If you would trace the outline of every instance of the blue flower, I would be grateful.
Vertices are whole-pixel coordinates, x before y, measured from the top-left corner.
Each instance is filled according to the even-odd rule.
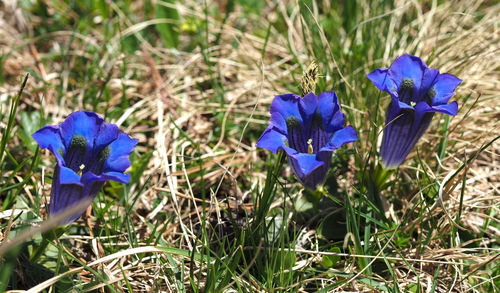
[[[340,108],[336,92],[323,92],[317,97],[312,92],[303,97],[293,94],[288,94],[275,96],[270,109],[271,116],[269,125],[257,142],[257,146],[271,151],[275,153],[279,150],[283,150],[286,154],[291,168],[302,184],[307,187],[313,189],[324,182],[331,160],[332,152],[345,144],[356,141],[357,137],[355,129],[351,126],[344,127],[345,117]]]
[[[59,126],[48,125],[35,132],[32,136],[42,149],[47,149],[55,155],[57,162],[53,178],[50,202],[50,215],[53,216],[72,206],[88,199],[93,200],[103,185],[105,181],[111,180],[123,183],[128,183],[131,175],[123,173],[131,164],[129,156],[138,142],[119,130],[116,125],[104,122],[103,118],[93,112],[79,111],[71,114]],[[64,220],[62,224],[71,223],[82,214],[79,212]]]
[[[397,58],[389,68],[377,69],[367,75],[377,88],[390,94],[392,101],[387,110],[383,138],[380,152],[384,167],[389,169],[396,168],[403,162],[430,124],[433,115],[437,112],[455,116],[459,110],[456,100],[448,104],[456,88],[462,81],[456,77],[448,73],[440,74],[438,69],[429,68],[419,57],[406,54]]]

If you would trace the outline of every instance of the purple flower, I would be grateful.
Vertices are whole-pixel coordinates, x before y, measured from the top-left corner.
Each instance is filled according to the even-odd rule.
[[[50,215],[53,216],[62,211],[87,199],[93,200],[103,185],[105,181],[111,180],[123,183],[128,183],[131,175],[123,173],[130,165],[129,156],[139,140],[130,138],[127,134],[120,131],[116,125],[104,122],[103,118],[93,112],[79,111],[71,114],[59,126],[48,125],[35,132],[32,136],[42,149],[48,149],[55,155],[57,162],[53,178],[50,202]],[[82,211],[64,220],[62,224],[71,223],[81,215]]]
[[[383,137],[380,154],[385,168],[397,168],[405,159],[428,127],[435,112],[451,115],[457,115],[458,107],[456,100],[448,104],[449,99],[453,96],[455,89],[462,81],[449,73],[440,74],[438,69],[429,68],[419,57],[406,54],[399,57],[391,64],[390,68],[377,69],[367,75],[377,88],[390,94],[392,101],[387,110]]]
[[[271,151],[275,153],[279,150],[283,150],[286,154],[291,167],[293,171],[304,186],[313,189],[324,182],[330,163],[333,151],[339,148],[343,145],[357,140],[355,129],[351,126],[344,127],[345,118],[340,109],[336,92],[323,92],[317,97],[312,92],[303,97],[293,94],[288,94],[275,96],[270,109],[271,116],[269,125],[257,142],[257,146]]]

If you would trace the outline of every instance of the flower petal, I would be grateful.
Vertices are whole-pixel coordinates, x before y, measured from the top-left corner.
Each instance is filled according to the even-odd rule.
[[[419,126],[413,122],[415,122],[415,113],[421,110],[421,104],[425,104],[425,102],[421,102],[416,105],[419,109],[418,111],[414,108],[393,98],[391,104],[388,109],[386,116],[384,131],[380,153],[383,163],[386,168],[395,168],[401,164],[411,150],[410,147],[413,147],[410,144],[415,135],[416,130]],[[416,118],[419,120],[422,118]]]
[[[73,185],[71,184],[54,186],[53,183],[49,210],[51,218],[52,217],[65,210],[72,207],[77,204],[78,204],[86,199],[83,195],[83,187],[78,185]],[[74,221],[84,212],[87,207],[82,207],[82,209],[74,214],[57,224],[61,225],[70,223]]]
[[[333,116],[338,115],[340,107],[338,102],[338,98],[336,92],[332,91],[333,92],[325,92],[321,93],[318,97],[318,104],[317,111],[320,115],[323,121],[323,127],[325,131],[332,132],[337,129],[332,129],[332,119],[337,119]],[[339,122],[337,120],[334,124]],[[344,122],[342,122],[343,127]]]
[[[462,81],[462,80],[453,75],[445,73],[446,74],[441,74],[437,77],[435,82],[433,88],[435,92],[435,95],[432,100],[432,105],[439,105],[446,104],[453,95],[456,88]]]
[[[379,90],[384,91],[390,92],[397,91],[399,84],[394,83],[394,82],[388,75],[389,69],[387,68],[379,68],[366,75]]]
[[[285,146],[285,141],[287,141],[287,137],[278,131],[276,129],[274,126],[269,126],[264,132],[259,139],[256,145],[258,147],[272,151],[273,153],[277,153],[278,150]]]
[[[334,113],[339,109],[338,99],[337,95],[335,91],[329,91],[325,92],[322,92],[322,93],[318,95],[318,102],[317,111],[321,116],[324,120],[329,121]]]
[[[71,169],[63,166],[58,166],[59,168],[59,183],[63,185],[68,185],[66,184],[82,186],[84,185],[81,182],[81,177]]]
[[[299,107],[301,114],[302,117],[305,124],[309,124],[313,115],[316,111],[318,104],[318,99],[315,95],[314,93],[309,93],[299,100]]]
[[[452,102],[444,105],[432,106],[432,108],[433,112],[437,112],[455,116],[458,112],[458,103],[455,101]]]
[[[95,113],[86,111],[78,111],[70,114],[60,126],[61,132],[61,136],[69,153],[65,154],[67,166],[76,171],[82,163],[85,166],[90,165],[94,158],[94,146],[95,140],[103,123],[103,119]]]
[[[131,176],[130,174],[126,174],[119,172],[107,172],[100,175],[102,180],[109,180],[127,184],[128,182],[129,184]]]
[[[332,151],[337,149],[341,147],[342,145],[353,142],[358,140],[357,136],[356,131],[353,126],[348,126],[335,132],[331,138],[328,142],[319,152]]]
[[[407,110],[401,111],[397,118],[391,121],[386,120],[386,124],[380,152],[384,167],[390,169],[398,167],[406,158],[429,126],[434,114],[431,108],[424,102],[420,102],[415,106],[415,110]]]
[[[60,124],[59,125],[61,137],[66,148],[67,150],[70,146],[73,138],[74,131],[73,133],[74,126],[73,119],[71,115],[71,114]]]
[[[123,172],[131,165],[130,161],[128,157],[138,143],[137,139],[130,138],[127,134],[121,132],[118,137],[118,138],[108,145],[110,151],[108,157],[104,163],[102,171],[105,172],[114,171],[119,172]]]
[[[94,155],[97,155],[101,150],[107,146],[112,142],[118,138],[120,131],[117,125],[110,123],[103,123],[100,128],[95,138],[94,145]]]
[[[345,123],[345,114],[340,111],[337,111],[332,117],[328,124],[326,125],[325,130],[330,134],[343,128]]]
[[[64,144],[60,134],[59,127],[51,125],[47,125],[31,135],[34,139],[42,149],[48,149],[58,158],[62,160],[63,156],[66,151],[66,147]],[[52,148],[49,147],[52,146]]]
[[[285,94],[283,95],[277,95],[273,100],[270,109],[270,114],[277,113],[282,115],[285,120],[292,116],[298,119],[301,124],[303,122],[300,114],[299,105],[300,97],[294,94]]]
[[[436,79],[439,75],[439,70],[432,68],[426,68],[423,75],[421,83],[420,88],[418,88],[415,94],[416,94],[415,102],[419,102],[423,100],[426,96],[426,95],[432,87],[434,84]],[[427,101],[425,102],[429,102],[431,101]]]
[[[83,195],[84,186],[80,181],[80,177],[70,169],[68,168],[57,165],[54,173],[51,192],[49,210],[50,215],[53,216],[78,203],[82,200],[84,200]],[[58,225],[66,224],[72,222],[82,214],[86,207],[82,207],[82,209],[71,216],[58,223]]]
[[[441,105],[433,106],[429,106],[427,103],[423,102],[418,103],[415,107],[415,111],[418,113],[422,113],[435,112],[446,114],[454,116],[458,113],[458,104],[456,101],[450,102],[452,103]]]
[[[418,57],[406,54],[404,54],[396,59],[391,65],[389,69],[389,75],[394,83],[399,87],[404,79],[412,79],[413,83],[415,89],[419,89],[421,85],[422,78],[424,73],[428,66]]]
[[[61,131],[61,135],[67,148],[69,147],[72,141],[74,136],[80,136],[84,137],[87,142],[87,147],[92,151],[94,140],[104,119],[95,113],[86,111],[77,111],[72,113],[66,118],[64,122],[60,124]]]
[[[387,115],[384,130],[380,152],[384,166],[387,168],[395,168],[401,164],[411,150],[407,150],[407,146],[412,138],[411,131],[414,119],[414,110],[406,110],[400,112],[394,119],[388,119],[389,115]]]
[[[71,117],[73,121],[73,134],[82,136],[89,142],[94,142],[94,139],[99,130],[101,125],[104,119],[95,113],[86,111],[78,111],[69,115],[68,118]]]
[[[315,154],[308,154],[301,153],[291,156],[287,156],[292,169],[298,178],[305,186],[313,189],[317,187],[315,186],[323,182],[326,175],[327,168],[322,167],[326,164],[322,161],[317,159]]]
[[[130,174],[126,174],[119,172],[108,172],[97,175],[91,172],[88,172],[82,175],[82,182],[87,185],[92,183],[96,181],[114,181],[122,183],[129,183],[131,175]]]
[[[392,101],[390,105],[389,106],[389,110],[386,116],[386,120],[392,120],[396,118],[400,113],[402,110],[406,109],[410,110],[414,110],[414,107],[405,103],[400,101],[397,97],[391,96]]]
[[[285,120],[282,115],[276,112],[275,112],[271,114],[270,123],[270,125],[274,126],[276,130],[277,130],[283,134],[287,135],[287,125]]]

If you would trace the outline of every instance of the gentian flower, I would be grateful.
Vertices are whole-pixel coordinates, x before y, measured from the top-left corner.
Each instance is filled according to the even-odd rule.
[[[131,175],[123,173],[131,164],[129,156],[139,140],[131,138],[112,123],[104,123],[103,118],[93,112],[79,111],[71,114],[59,125],[48,125],[35,132],[32,136],[42,149],[47,149],[56,156],[57,163],[53,177],[50,204],[50,215],[53,216],[72,206],[88,199],[93,200],[105,182],[110,180],[128,184]],[[77,219],[83,211],[64,220],[62,224],[70,223]]]
[[[275,153],[279,150],[283,150],[286,154],[291,168],[302,184],[307,187],[313,189],[324,182],[330,164],[333,151],[348,143],[356,141],[357,137],[355,129],[351,126],[344,127],[345,117],[340,108],[336,92],[323,92],[317,97],[312,92],[303,97],[293,94],[288,94],[275,96],[270,109],[271,116],[269,125],[257,142],[257,146],[271,151]]]
[[[449,99],[453,96],[455,89],[462,81],[450,73],[439,74],[439,70],[430,68],[418,57],[406,54],[397,58],[389,68],[376,69],[367,76],[379,90],[388,92],[392,99],[386,114],[385,126],[380,153],[384,167],[388,169],[397,168],[405,159],[429,126],[433,116],[437,112],[455,116],[459,110],[456,100],[448,104]]]

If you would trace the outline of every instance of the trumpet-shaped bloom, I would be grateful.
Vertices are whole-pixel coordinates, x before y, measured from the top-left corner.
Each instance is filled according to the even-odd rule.
[[[448,73],[440,74],[438,69],[429,68],[419,57],[406,54],[397,58],[389,68],[377,69],[367,75],[377,88],[390,94],[392,101],[387,110],[383,138],[380,152],[384,166],[389,169],[398,167],[408,155],[429,126],[435,112],[451,115],[457,115],[458,107],[456,100],[448,104],[456,88],[462,81],[456,77]]]
[[[50,202],[50,215],[53,216],[72,206],[88,199],[93,200],[105,182],[110,180],[128,184],[131,175],[123,173],[130,165],[129,156],[139,140],[131,138],[112,123],[104,123],[103,118],[93,112],[79,111],[71,114],[59,125],[48,125],[35,132],[32,136],[42,149],[47,149],[55,155],[57,162],[53,178]],[[65,219],[62,224],[71,223],[81,215],[82,211]]]
[[[330,164],[333,151],[348,143],[356,141],[357,137],[355,129],[351,126],[344,127],[345,117],[340,109],[336,92],[323,92],[319,96],[309,93],[302,98],[294,94],[279,95],[274,98],[270,110],[271,115],[270,124],[257,142],[258,147],[270,150],[275,153],[279,150],[283,150],[286,154],[291,168],[302,184],[307,187],[313,189],[324,182]]]

